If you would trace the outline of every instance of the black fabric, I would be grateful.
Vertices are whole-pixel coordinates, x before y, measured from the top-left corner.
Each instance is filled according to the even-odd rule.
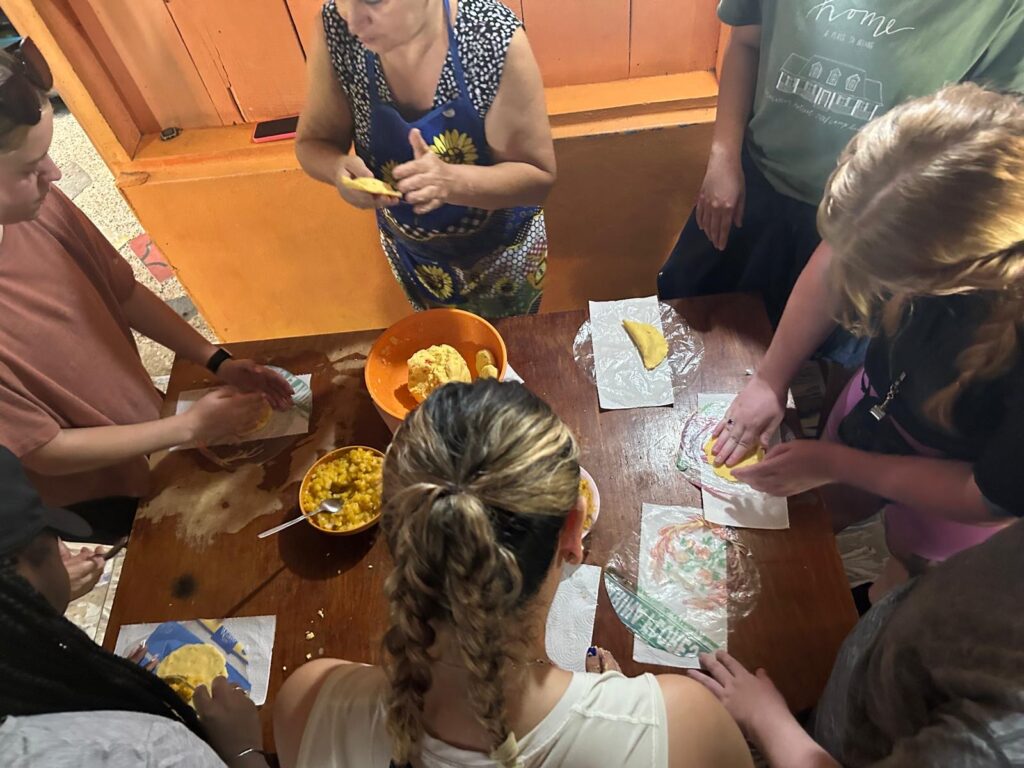
[[[951,458],[974,463],[975,481],[986,499],[997,508],[1018,516],[1024,514],[1024,473],[1017,468],[1020,440],[1024,433],[1024,356],[1020,352],[1011,370],[997,379],[976,383],[959,396],[953,412],[955,432],[945,431],[925,415],[925,405],[935,393],[953,381],[957,375],[956,360],[962,350],[973,343],[976,329],[988,316],[991,297],[983,294],[917,298],[908,309],[899,329],[889,338],[884,335],[872,340],[867,352],[865,368],[875,392],[884,396],[894,378],[904,371],[906,378],[887,411],[914,440]]]
[[[64,537],[79,538],[92,534],[86,520],[65,510],[45,506],[27,477],[18,458],[6,447],[0,445],[0,556],[14,554],[46,528]]]
[[[883,403],[883,398],[870,395],[865,374],[862,378],[862,387],[863,397],[843,419],[838,426],[838,436],[845,445],[864,451],[894,455],[915,455],[916,452],[896,428],[891,417],[887,416],[879,421],[871,412],[874,407]]]
[[[742,228],[732,226],[725,251],[718,251],[697,224],[695,210],[689,217],[671,254],[658,275],[658,295],[669,299],[738,291],[759,293],[763,297],[772,325],[777,325],[796,280],[820,241],[816,226],[816,207],[777,192],[758,169],[744,147],[742,158],[746,187],[746,195]]]
[[[139,498],[129,497],[110,497],[101,499],[90,500],[71,505],[68,508],[86,520],[91,526],[93,531],[91,535],[78,538],[79,541],[109,545],[114,544],[130,534],[139,502]]]

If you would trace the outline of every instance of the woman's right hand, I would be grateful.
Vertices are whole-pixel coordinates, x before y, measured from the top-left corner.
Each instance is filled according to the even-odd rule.
[[[261,393],[242,393],[232,387],[223,387],[214,390],[200,399],[185,413],[185,417],[189,422],[192,439],[195,443],[208,445],[239,436],[255,429],[264,416],[268,404]]]
[[[725,250],[732,225],[738,227],[742,226],[745,200],[745,181],[739,156],[726,155],[712,150],[707,169],[698,197],[696,207],[696,220],[698,225],[718,251]]]
[[[785,388],[779,391],[755,373],[750,381],[732,402],[724,418],[714,429],[713,436],[718,438],[712,450],[717,463],[733,466],[747,456],[758,442],[767,447],[771,437],[782,421],[785,409]]]
[[[347,187],[342,183],[341,178],[375,178],[373,174],[360,157],[354,155],[344,156],[338,168],[335,180],[335,185],[341,197],[352,206],[362,209],[374,209],[396,205],[399,201],[392,197],[376,195]]]

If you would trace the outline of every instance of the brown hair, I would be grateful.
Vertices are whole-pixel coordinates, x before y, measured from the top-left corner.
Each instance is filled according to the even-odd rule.
[[[859,333],[891,333],[900,322],[909,301],[915,297],[983,292],[990,301],[989,315],[976,329],[974,340],[957,356],[957,378],[930,398],[925,410],[937,424],[951,430],[953,407],[959,393],[973,383],[994,378],[1010,369],[1019,355],[1019,331],[1024,308],[1024,103],[1019,95],[998,93],[972,84],[960,84],[908,102],[866,125],[845,148],[827,185],[818,213],[818,229],[834,250],[829,285],[838,301],[840,322]]]
[[[530,640],[531,604],[554,561],[560,531],[579,494],[578,449],[569,430],[545,403],[518,384],[484,380],[471,384],[449,384],[436,392],[407,418],[396,434],[384,464],[382,527],[396,564],[385,585],[390,605],[390,626],[385,636],[386,670],[389,678],[388,721],[396,764],[406,764],[422,736],[423,701],[432,684],[430,651],[440,625],[450,630],[469,676],[469,697],[493,744],[492,757],[508,767],[516,764],[515,755],[500,747],[513,740],[506,719],[504,690],[512,675],[522,672],[525,649]]]
[[[0,108],[0,154],[17,149],[23,143],[28,132],[33,126],[25,125],[13,119]],[[7,52],[0,50],[0,82],[4,82],[18,66],[13,57]],[[31,86],[36,92],[40,101],[40,107],[45,108],[49,103],[47,94],[34,86]]]

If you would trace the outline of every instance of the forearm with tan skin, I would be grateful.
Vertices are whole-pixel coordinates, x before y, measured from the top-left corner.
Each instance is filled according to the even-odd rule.
[[[739,26],[733,29],[723,61],[719,89],[716,118],[706,174],[699,193],[696,208],[697,223],[716,247],[722,250],[727,243],[730,227],[734,224],[741,227],[744,208],[744,193],[745,185],[741,161],[741,154],[746,128],[752,108],[759,64],[761,29],[760,25]]]
[[[986,502],[975,481],[972,466],[969,462],[914,456],[897,456],[860,451],[840,444],[831,444],[828,457],[834,482],[849,485],[874,494],[888,500],[930,513],[941,519],[968,524],[997,524],[1006,522],[1007,518],[997,516]]]
[[[51,441],[21,457],[24,465],[34,472],[43,475],[60,476],[90,471],[117,464],[193,440],[194,427],[188,413],[138,424],[61,429]]]
[[[121,306],[130,325],[136,331],[173,351],[177,357],[186,359],[202,367],[219,348],[209,342],[168,305],[148,289],[138,283],[128,298],[122,302]]]
[[[818,349],[836,327],[835,315],[838,309],[827,282],[832,250],[824,241],[814,252],[796,282],[770,346],[752,378],[733,402],[726,417],[734,421],[734,428],[728,428],[725,420],[717,426],[714,434],[718,437],[715,448],[717,458],[731,467],[739,462],[759,440],[766,446],[783,418],[788,387],[802,364]]]
[[[311,43],[307,51],[307,80],[306,97],[297,128],[295,149],[297,158],[304,171],[314,179],[335,186],[342,175],[353,176],[366,175],[355,171],[366,167],[359,158],[349,153],[353,143],[354,128],[350,105],[334,73],[327,48],[322,20],[318,18],[310,37]]]

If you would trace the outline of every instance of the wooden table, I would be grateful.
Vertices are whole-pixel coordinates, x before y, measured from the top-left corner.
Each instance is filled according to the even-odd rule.
[[[257,454],[212,461],[194,451],[170,453],[159,460],[154,473],[156,495],[142,507],[131,538],[104,643],[111,649],[123,624],[169,620],[277,614],[277,627],[268,703],[291,670],[321,655],[378,663],[387,613],[382,590],[390,559],[377,530],[353,537],[329,537],[301,524],[267,540],[257,540],[256,533],[297,514],[297,486],[304,471],[320,453],[335,445],[362,444],[384,449],[391,437],[361,384],[363,360],[378,331],[233,344],[232,354],[267,360],[299,373],[313,373],[314,409],[311,434],[261,445]],[[700,507],[700,495],[674,467],[682,422],[696,404],[697,392],[738,392],[765,349],[771,332],[759,300],[742,294],[672,302],[693,328],[703,334],[706,356],[691,388],[673,407],[600,412],[595,387],[572,359],[572,341],[586,315],[582,311],[509,319],[497,324],[507,343],[509,359],[533,392],[546,399],[579,437],[583,464],[598,481],[602,502],[601,518],[589,540],[588,562],[603,564],[616,543],[638,532],[642,502]],[[812,706],[825,683],[839,645],[857,618],[825,510],[813,495],[791,501],[789,531],[742,530],[741,538],[754,552],[761,579],[761,596],[753,613],[730,627],[729,650],[746,665],[766,667],[794,709]],[[613,652],[628,675],[648,669],[632,661],[632,637],[616,616],[602,587],[593,640]],[[204,370],[179,360],[170,379],[168,404],[181,392],[211,381]],[[268,746],[270,707],[262,710]]]

